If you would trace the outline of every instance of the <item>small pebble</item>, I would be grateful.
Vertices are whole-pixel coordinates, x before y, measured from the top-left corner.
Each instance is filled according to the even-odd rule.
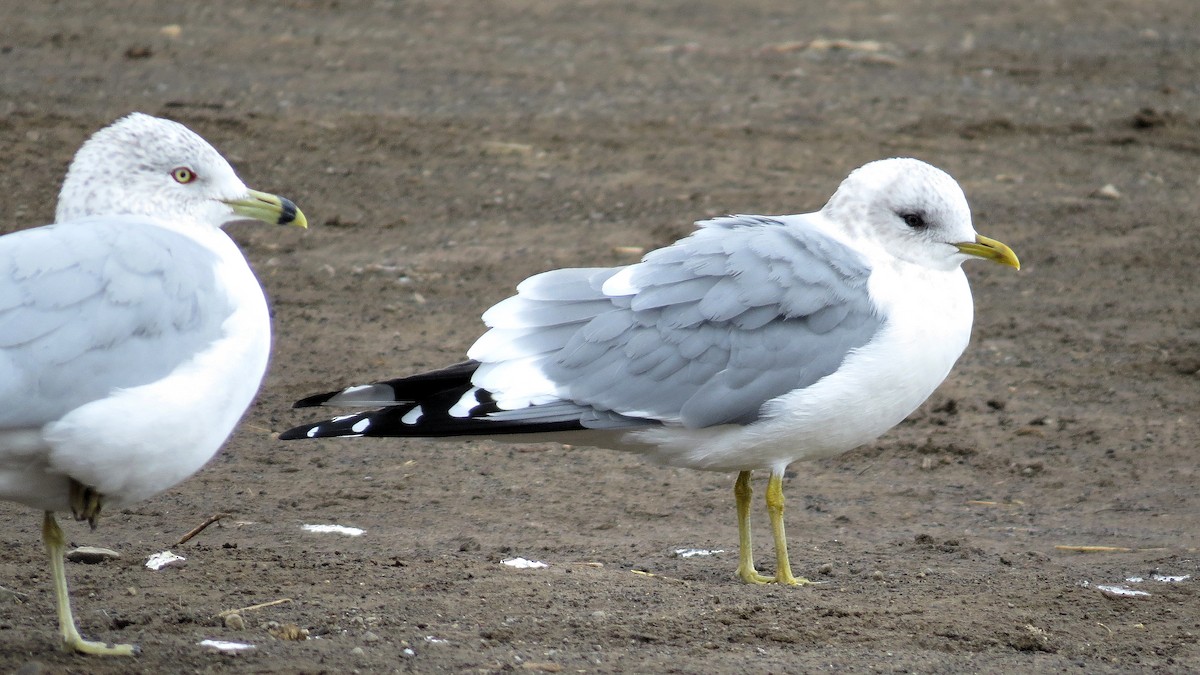
[[[245,630],[246,626],[244,619],[239,613],[233,613],[225,616],[224,621],[225,627],[237,631]]]
[[[309,631],[292,623],[280,625],[277,629],[269,631],[270,634],[278,639],[284,640],[301,641],[307,640],[309,636]]]
[[[111,560],[118,559],[122,556],[117,552],[108,548],[85,546],[76,548],[65,554],[66,559],[71,562],[87,564],[96,564]]]
[[[1121,198],[1121,192],[1111,183],[1105,185],[1095,192],[1094,195],[1099,198],[1111,200],[1116,200]]]

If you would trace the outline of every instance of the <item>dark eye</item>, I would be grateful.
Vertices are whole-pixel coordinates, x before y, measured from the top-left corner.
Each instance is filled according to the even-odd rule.
[[[194,181],[197,177],[194,171],[187,167],[177,167],[171,171],[172,178],[181,184],[186,184]]]
[[[905,224],[911,228],[916,229],[924,228],[927,225],[922,215],[917,213],[907,213],[901,214],[901,218],[904,220]]]

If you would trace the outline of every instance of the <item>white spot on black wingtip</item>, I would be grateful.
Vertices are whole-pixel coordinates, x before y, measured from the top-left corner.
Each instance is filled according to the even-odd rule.
[[[414,425],[419,423],[424,414],[421,406],[417,405],[413,409],[409,411],[401,418],[401,422],[407,425]]]
[[[351,427],[351,430],[355,432],[360,434],[370,427],[371,421],[369,418],[364,418],[354,423]]]
[[[456,403],[447,411],[450,416],[456,418],[465,418],[470,417],[471,410],[478,404],[476,397],[476,393],[479,389],[473,387],[464,393]]]
[[[318,436],[320,432],[320,426],[314,426],[305,433],[308,438],[314,438]]]

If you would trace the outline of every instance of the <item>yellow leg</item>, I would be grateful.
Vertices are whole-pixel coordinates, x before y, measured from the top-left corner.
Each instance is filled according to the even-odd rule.
[[[795,585],[803,585],[811,583],[808,579],[794,577],[791,570],[784,523],[784,498],[782,488],[782,472],[772,472],[769,480],[766,495],[766,502],[773,533],[777,562],[775,581],[780,584]]]
[[[67,587],[63,557],[66,546],[66,540],[51,511],[47,511],[44,516],[43,537],[49,558],[56,599],[60,628],[64,650],[88,654],[126,656],[137,654],[137,648],[132,645],[123,644],[109,645],[99,642],[89,641],[83,639],[76,628],[70,604],[69,592]]]
[[[760,584],[773,582],[774,578],[765,576],[758,573],[754,566],[751,531],[750,516],[751,500],[753,491],[750,483],[751,471],[741,471],[738,476],[734,489],[737,508],[739,535],[739,565],[737,569],[738,576],[747,583]]]

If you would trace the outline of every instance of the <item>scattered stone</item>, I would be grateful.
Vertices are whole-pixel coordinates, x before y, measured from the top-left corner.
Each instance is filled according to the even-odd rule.
[[[481,145],[482,154],[489,156],[518,156],[527,157],[534,154],[534,146],[525,143],[494,141],[484,141]]]
[[[84,546],[76,548],[65,554],[65,558],[71,562],[86,564],[96,564],[121,558],[119,553],[111,549],[99,547]]]
[[[300,641],[307,640],[309,636],[309,631],[294,624],[289,623],[281,625],[277,628],[269,631],[272,636],[282,640]]]
[[[1162,127],[1167,125],[1172,121],[1172,117],[1167,113],[1160,112],[1156,109],[1147,107],[1139,110],[1130,120],[1130,127],[1141,130]]]
[[[225,616],[224,620],[224,624],[226,628],[237,631],[245,630],[246,626],[245,621],[241,615],[237,613],[233,613]]]
[[[1116,200],[1120,199],[1122,196],[1121,192],[1112,184],[1110,183],[1105,185],[1093,193],[1092,196],[1099,199]]]

